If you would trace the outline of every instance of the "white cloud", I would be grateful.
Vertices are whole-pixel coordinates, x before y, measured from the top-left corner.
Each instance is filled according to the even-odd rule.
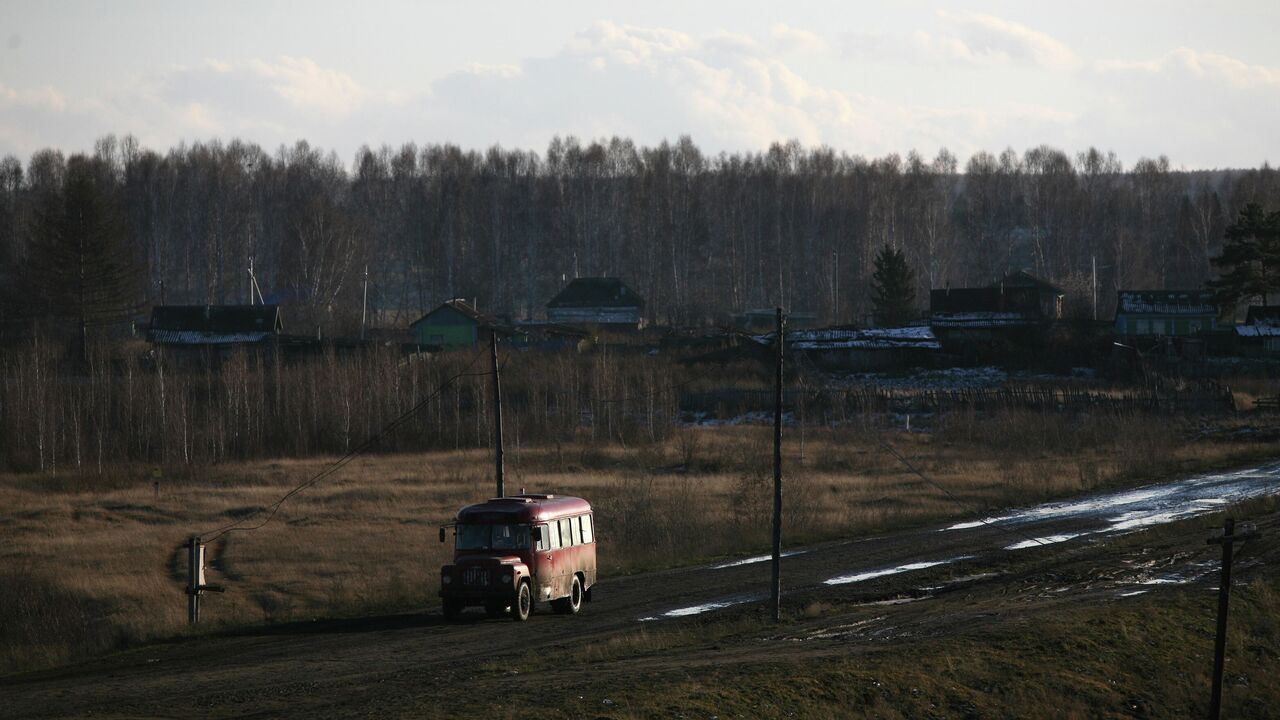
[[[1096,62],[1087,77],[1099,98],[1081,120],[1079,132],[1101,145],[1124,148],[1130,156],[1164,154],[1202,168],[1250,165],[1280,158],[1280,136],[1274,131],[1280,115],[1280,68],[1256,65],[1221,54],[1178,48],[1160,57],[1146,60],[1112,60]]]
[[[1151,77],[1163,77],[1185,82],[1211,82],[1239,90],[1280,86],[1280,68],[1252,64],[1224,55],[1197,51],[1182,46],[1156,60],[1136,61],[1100,61],[1095,67],[1101,74],[1144,74]]]
[[[248,70],[269,82],[273,90],[296,107],[310,111],[318,111],[340,116],[348,114],[357,108],[368,94],[348,75],[335,70],[323,68],[310,59],[282,56],[277,63],[254,60],[248,64]]]
[[[828,50],[817,35],[781,25],[756,36],[719,32],[702,34],[600,22],[576,34],[554,53],[504,64],[475,63],[429,83],[380,91],[340,69],[301,56],[265,60],[209,59],[194,66],[174,67],[97,97],[74,97],[51,87],[23,89],[0,84],[0,152],[28,153],[50,144],[70,152],[92,148],[93,139],[108,132],[136,134],[144,144],[162,149],[184,140],[239,137],[269,148],[303,139],[349,158],[360,144],[455,142],[472,148],[496,144],[542,150],[553,136],[627,136],[644,145],[690,133],[705,151],[757,151],[789,138],[868,156],[919,149],[927,155],[942,145],[963,157],[978,150],[1053,144],[1071,151],[1092,145],[1119,150],[1127,159],[1163,153],[1193,166],[1250,165],[1280,158],[1280,138],[1273,130],[1280,118],[1280,68],[1181,47],[1157,58],[1083,63],[1068,47],[1044,34],[991,16],[946,14],[942,31],[892,37],[872,32],[847,37],[838,71],[820,75],[821,63],[794,55]],[[901,63],[875,76],[924,80],[905,94],[867,80],[869,67]],[[989,64],[1020,64],[1015,85],[999,86],[1011,73],[988,72]],[[1045,85],[1068,93],[1028,95],[1020,90]],[[949,92],[971,84],[976,92]]]
[[[828,46],[825,40],[820,36],[812,32],[794,27],[783,23],[772,26],[770,33],[774,46],[782,53],[814,53],[826,51]]]
[[[952,53],[953,57],[975,60],[989,60],[1032,64],[1051,69],[1074,69],[1080,64],[1077,56],[1067,45],[1047,34],[1016,22],[990,15],[975,13],[954,13],[939,9],[938,17],[960,32],[961,38],[943,38],[933,41]]]

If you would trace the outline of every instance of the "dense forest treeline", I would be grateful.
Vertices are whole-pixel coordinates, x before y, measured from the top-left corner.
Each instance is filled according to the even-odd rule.
[[[885,245],[903,252],[915,275],[918,308],[926,306],[928,288],[986,283],[1012,269],[1027,269],[1068,289],[1073,313],[1089,313],[1092,266],[1097,266],[1100,314],[1108,315],[1117,288],[1198,287],[1214,273],[1209,259],[1220,252],[1224,229],[1247,203],[1280,206],[1280,175],[1272,168],[1199,172],[1175,171],[1166,158],[1143,159],[1126,169],[1113,154],[1090,149],[1074,157],[1051,147],[977,154],[963,163],[945,150],[930,160],[915,153],[869,159],[787,142],[761,153],[706,156],[689,138],[642,148],[623,138],[589,143],[557,138],[543,154],[494,148],[480,153],[445,144],[360,150],[352,166],[303,142],[271,153],[239,140],[182,145],[162,154],[109,135],[86,157],[67,157],[55,150],[38,151],[26,164],[11,156],[0,161],[0,308],[6,320],[50,313],[52,289],[67,282],[49,267],[66,267],[66,249],[52,263],[42,246],[57,240],[60,225],[49,221],[48,207],[94,208],[102,227],[119,234],[130,258],[97,248],[117,273],[137,272],[138,283],[112,276],[113,291],[135,293],[129,306],[249,302],[250,265],[267,297],[286,305],[287,330],[324,326],[341,333],[358,321],[364,268],[380,323],[402,325],[451,296],[475,298],[486,311],[534,318],[567,276],[619,275],[645,298],[651,322],[680,324],[722,320],[730,312],[780,303],[830,322],[863,322],[869,311],[873,257]],[[88,173],[97,196],[72,202]]]

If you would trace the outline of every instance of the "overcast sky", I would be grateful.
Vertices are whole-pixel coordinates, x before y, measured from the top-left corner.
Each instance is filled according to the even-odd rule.
[[[183,141],[241,137],[269,149],[301,139],[334,151],[348,163],[361,145],[451,142],[478,149],[495,144],[543,151],[554,135],[627,136],[645,145],[688,134],[706,151],[759,151],[788,138],[868,156],[915,149],[930,157],[944,146],[964,159],[976,151],[1049,144],[1074,153],[1091,145],[1117,152],[1128,166],[1142,156],[1168,155],[1176,168],[1241,167],[1280,159],[1280,2],[1082,1],[1063,2],[758,2],[752,1],[412,2],[73,2],[0,0],[0,153],[26,157],[39,147],[84,151],[103,133],[132,134],[159,151]]]

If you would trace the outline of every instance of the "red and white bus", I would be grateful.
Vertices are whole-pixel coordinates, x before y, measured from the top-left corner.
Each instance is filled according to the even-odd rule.
[[[453,524],[440,528],[440,542],[446,541],[446,528],[454,528],[455,549],[453,562],[441,567],[441,595],[444,615],[452,619],[469,606],[482,606],[492,618],[508,612],[516,620],[525,621],[538,603],[549,602],[558,613],[577,614],[584,602],[590,602],[596,578],[596,542],[591,504],[581,498],[540,494],[524,494],[492,499],[460,509]]]

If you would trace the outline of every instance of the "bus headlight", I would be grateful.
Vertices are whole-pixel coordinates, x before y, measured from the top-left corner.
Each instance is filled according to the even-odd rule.
[[[443,575],[441,579],[442,584],[449,585],[452,581],[452,577],[448,575]]]
[[[501,582],[504,584],[510,584],[512,581],[512,574],[505,574],[501,576]]]

